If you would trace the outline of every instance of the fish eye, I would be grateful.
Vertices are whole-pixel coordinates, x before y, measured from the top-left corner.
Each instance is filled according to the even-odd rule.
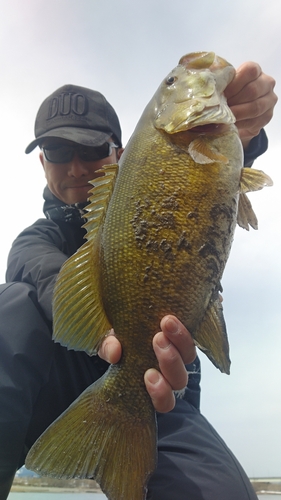
[[[172,85],[177,79],[176,77],[172,76],[168,77],[166,80],[166,84],[168,85]]]

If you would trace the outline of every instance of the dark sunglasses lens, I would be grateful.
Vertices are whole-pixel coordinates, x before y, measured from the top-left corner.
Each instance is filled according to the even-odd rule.
[[[103,145],[95,147],[82,147],[78,150],[78,154],[81,159],[85,161],[94,161],[99,160],[105,158],[111,154],[111,148],[109,144],[110,143],[104,143]]]
[[[44,153],[47,160],[48,161],[54,163],[67,163],[71,161],[74,155],[74,148],[73,148],[69,146],[59,146],[55,148],[43,148]]]
[[[95,147],[80,146],[74,147],[66,145],[56,146],[58,147],[49,148],[43,147],[44,154],[47,161],[54,163],[67,163],[71,161],[74,156],[75,151],[81,160],[86,161],[96,161],[108,157],[112,152],[112,147],[118,147],[114,144],[106,143],[103,144],[103,145]]]

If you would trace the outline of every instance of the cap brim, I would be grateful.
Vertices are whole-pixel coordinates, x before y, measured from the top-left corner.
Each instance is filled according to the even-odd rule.
[[[61,128],[53,129],[39,136],[26,147],[25,153],[27,154],[34,150],[37,145],[41,143],[42,139],[49,137],[54,137],[68,140],[87,146],[93,147],[102,145],[105,142],[110,138],[112,134],[110,133],[92,130],[93,129],[87,129],[70,127]]]

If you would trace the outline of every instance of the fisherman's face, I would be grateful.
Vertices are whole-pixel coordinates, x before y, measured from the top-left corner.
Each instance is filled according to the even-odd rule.
[[[81,159],[79,152],[79,147],[81,147],[81,155],[83,159],[84,152],[91,154],[97,148],[84,148],[74,142],[57,138],[46,138],[42,145],[42,149],[40,153],[40,160],[44,169],[48,187],[53,194],[62,201],[67,204],[72,204],[87,201],[89,188],[90,189],[89,181],[100,175],[96,173],[103,165],[115,163],[119,160],[123,150],[120,148],[112,148],[109,155],[101,159],[88,161]],[[66,153],[69,146],[74,147],[74,154],[70,161],[62,163],[54,163],[50,161],[52,157],[52,150],[54,149],[64,154],[66,149]],[[107,142],[113,142],[110,138]],[[44,147],[46,149],[44,154]],[[48,160],[48,153],[50,156]]]

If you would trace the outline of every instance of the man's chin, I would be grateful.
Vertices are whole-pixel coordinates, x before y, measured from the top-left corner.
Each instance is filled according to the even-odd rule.
[[[68,204],[83,203],[87,202],[89,195],[89,189],[92,187],[90,185],[86,186],[73,188],[69,188],[67,193],[63,193],[65,194],[64,199],[63,201]]]

